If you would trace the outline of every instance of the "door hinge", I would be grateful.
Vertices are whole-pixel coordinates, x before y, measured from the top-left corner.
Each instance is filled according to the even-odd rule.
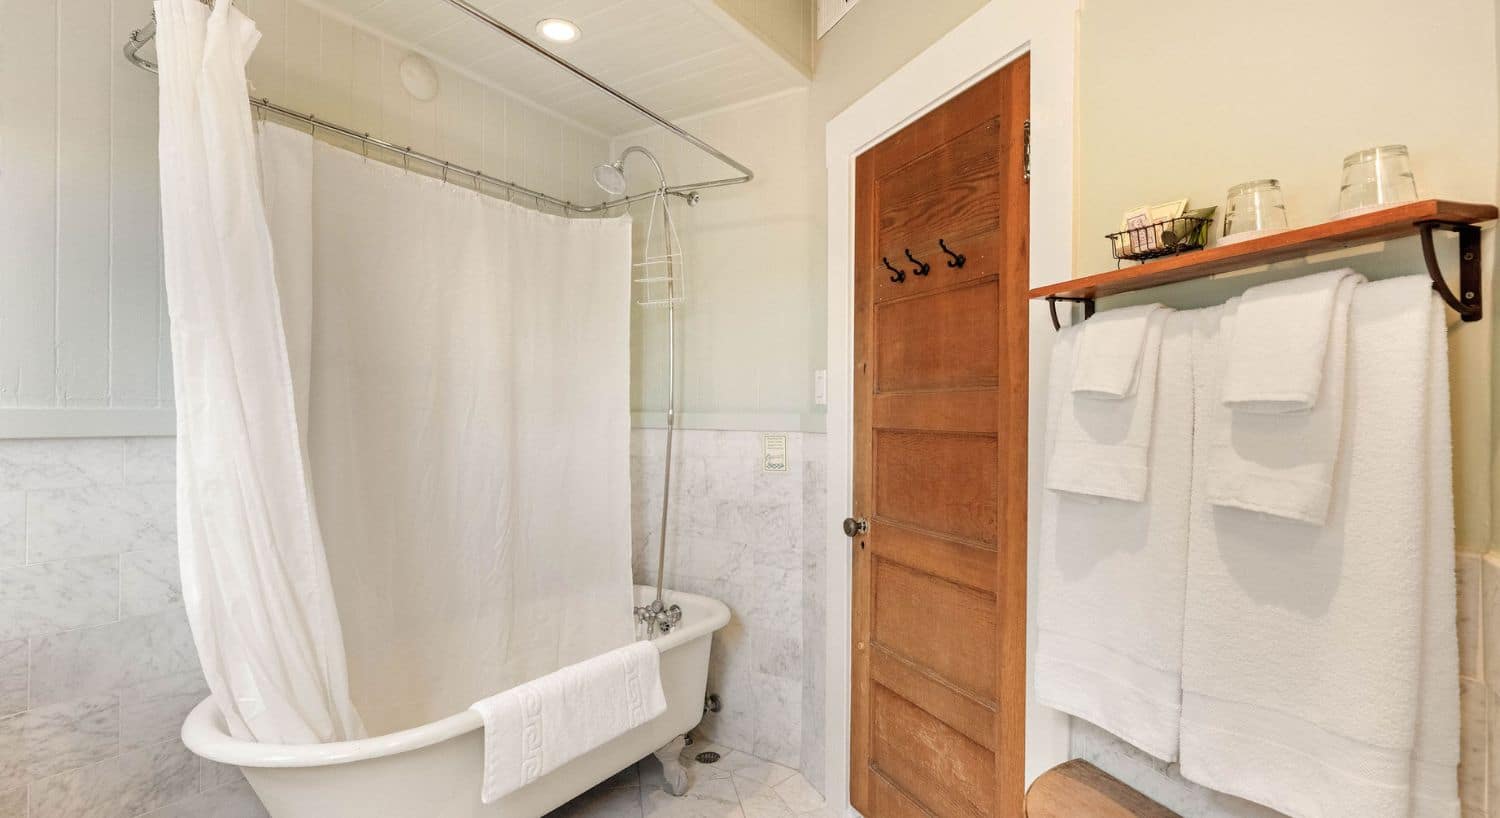
[[[1031,161],[1032,157],[1031,136],[1031,123],[1029,119],[1023,123],[1023,142],[1024,146],[1023,150],[1024,160],[1023,177],[1024,181],[1029,182],[1031,178]]]

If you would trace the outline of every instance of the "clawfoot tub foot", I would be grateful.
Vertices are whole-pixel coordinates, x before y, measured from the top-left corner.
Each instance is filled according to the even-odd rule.
[[[685,737],[679,736],[653,753],[662,766],[667,791],[674,796],[681,796],[686,793],[689,784],[687,772],[681,761],[681,753],[686,745]]]

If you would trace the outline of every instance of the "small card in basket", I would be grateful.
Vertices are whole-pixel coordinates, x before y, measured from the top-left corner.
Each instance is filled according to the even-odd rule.
[[[1126,232],[1125,251],[1130,254],[1157,250],[1163,247],[1162,231],[1166,229],[1172,220],[1182,216],[1187,204],[1187,199],[1180,199],[1152,206],[1141,206],[1132,208],[1126,211],[1122,219],[1123,225],[1122,230]]]

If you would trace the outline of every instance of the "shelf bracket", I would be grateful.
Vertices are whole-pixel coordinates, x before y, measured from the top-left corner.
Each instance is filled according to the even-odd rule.
[[[1052,323],[1055,330],[1061,330],[1061,325],[1058,317],[1056,302],[1061,301],[1067,302],[1082,303],[1084,307],[1084,319],[1092,317],[1095,311],[1095,300],[1090,297],[1048,296],[1046,298]]]
[[[1482,317],[1481,250],[1480,228],[1472,224],[1435,220],[1416,222],[1420,232],[1423,256],[1435,292],[1466,322],[1480,321]],[[1437,259],[1432,232],[1438,229],[1456,232],[1459,240],[1459,293],[1457,297],[1447,283]]]

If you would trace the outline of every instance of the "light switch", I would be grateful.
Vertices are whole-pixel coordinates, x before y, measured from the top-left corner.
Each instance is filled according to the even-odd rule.
[[[820,369],[815,371],[815,405],[826,406],[828,402],[827,395],[827,369]]]

